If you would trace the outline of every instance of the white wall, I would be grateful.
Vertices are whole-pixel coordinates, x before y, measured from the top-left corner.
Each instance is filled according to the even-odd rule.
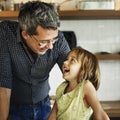
[[[106,51],[112,53],[120,52],[120,20],[62,20],[60,29],[63,30],[73,30],[75,33],[77,37],[77,45],[81,46],[85,48],[94,53],[97,52]],[[98,96],[100,100],[112,101],[115,100],[120,100],[120,93],[119,95],[120,87],[120,60],[111,60],[105,61],[101,60],[100,62],[101,76],[101,83],[100,87],[98,91]],[[60,71],[58,68],[57,64],[52,71],[51,73],[50,80],[51,89],[50,94],[55,94],[56,87],[63,81],[61,72]]]

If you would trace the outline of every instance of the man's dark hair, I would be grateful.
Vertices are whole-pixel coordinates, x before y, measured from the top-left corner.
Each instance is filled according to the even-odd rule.
[[[20,26],[20,27],[22,30],[26,30],[28,33],[28,34],[32,35],[36,35],[37,33],[36,29],[39,25],[44,28],[47,29],[57,29],[57,26],[58,28],[60,24],[59,17],[57,11],[54,6],[53,4],[37,1],[31,1],[26,3],[21,6],[19,14],[18,19]]]

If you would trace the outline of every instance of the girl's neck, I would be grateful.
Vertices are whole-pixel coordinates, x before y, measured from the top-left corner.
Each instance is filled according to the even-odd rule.
[[[77,82],[68,82],[68,84],[65,90],[65,93],[70,92],[75,89],[78,84]]]

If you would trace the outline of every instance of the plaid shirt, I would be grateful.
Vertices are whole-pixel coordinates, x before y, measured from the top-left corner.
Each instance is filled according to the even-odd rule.
[[[20,31],[18,23],[14,21],[4,21],[0,23],[0,86],[12,89],[11,100],[11,101],[19,103],[28,103],[26,104],[36,103],[43,99],[48,95],[50,87],[48,82],[49,74],[54,65],[57,63],[61,69],[61,67],[63,62],[66,58],[66,56],[69,50],[70,50],[68,45],[63,35],[60,31],[58,35],[59,39],[53,46],[53,50],[49,50],[43,55],[38,55],[35,61],[32,56],[23,42],[22,38],[20,35]]]

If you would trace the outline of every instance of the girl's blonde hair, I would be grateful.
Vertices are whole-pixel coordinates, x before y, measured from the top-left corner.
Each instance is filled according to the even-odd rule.
[[[85,80],[88,80],[92,83],[96,90],[98,90],[100,83],[100,72],[99,63],[97,57],[92,53],[78,46],[79,47],[73,48],[70,52],[70,53],[73,52],[76,54],[78,62],[80,61],[81,65],[81,68],[80,69],[78,82]]]

